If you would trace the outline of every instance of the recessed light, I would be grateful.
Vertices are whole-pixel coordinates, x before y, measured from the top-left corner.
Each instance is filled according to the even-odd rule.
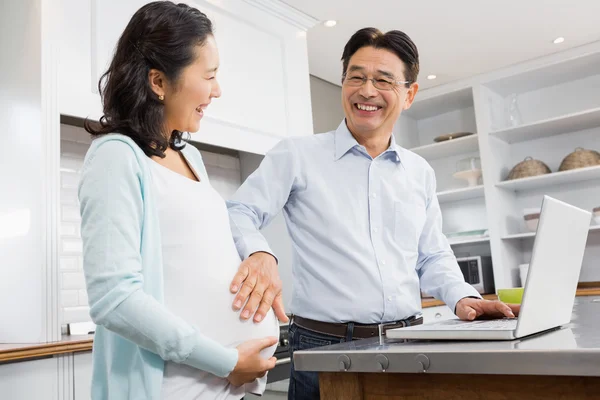
[[[437,78],[437,76],[433,74],[429,75],[427,77],[428,80],[432,80]]]
[[[560,37],[556,38],[553,42],[555,44],[559,44],[563,42],[564,42],[565,38],[564,40],[564,37]]]
[[[329,21],[325,21],[324,24],[327,27],[333,27],[338,23],[334,20],[327,20]]]

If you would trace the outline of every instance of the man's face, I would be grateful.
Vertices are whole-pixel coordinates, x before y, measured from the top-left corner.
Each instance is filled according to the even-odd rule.
[[[396,81],[405,81],[404,64],[402,60],[389,50],[370,47],[362,47],[350,58],[342,88],[342,101],[348,127],[353,134],[370,135],[383,131],[391,132],[402,111],[409,108],[418,89],[418,83],[413,83],[408,89],[404,83],[397,84]],[[392,83],[390,90],[377,89],[370,80],[359,86],[353,86],[352,82],[359,83],[361,78],[372,78],[383,85]]]

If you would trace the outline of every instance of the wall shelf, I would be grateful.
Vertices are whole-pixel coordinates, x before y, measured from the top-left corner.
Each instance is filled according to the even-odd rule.
[[[508,235],[502,237],[502,240],[518,240],[534,238],[536,236],[536,232],[524,232],[526,233],[521,233]],[[590,228],[590,233],[599,232],[600,232],[600,225],[592,225]]]
[[[459,138],[412,148],[410,150],[428,160],[450,157],[457,155],[471,153],[479,150],[478,138],[476,134]]]
[[[592,167],[582,168],[571,170],[524,178],[501,182],[496,184],[496,186],[505,189],[516,191],[530,190],[559,185],[569,184],[591,180],[600,180],[600,166],[594,166]]]
[[[474,244],[487,243],[490,241],[490,237],[479,237],[475,238],[456,239],[450,240],[449,238],[449,244],[452,246],[461,246],[470,245]]]
[[[491,132],[490,135],[498,138],[508,143],[516,143],[553,136],[566,133],[584,130],[596,127],[600,127],[600,107],[569,114],[524,125]]]
[[[438,198],[439,203],[455,202],[456,201],[480,198],[484,197],[484,188],[483,184],[478,186],[471,187],[449,190],[436,193]]]

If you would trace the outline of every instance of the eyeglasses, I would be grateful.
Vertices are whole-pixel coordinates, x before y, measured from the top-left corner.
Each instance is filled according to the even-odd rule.
[[[355,87],[359,87],[366,83],[367,80],[370,80],[375,88],[381,90],[388,91],[393,89],[397,86],[405,84],[411,83],[411,81],[395,81],[391,79],[381,78],[367,78],[363,76],[359,75],[352,75],[348,76],[344,75],[343,78],[343,83],[348,86]]]

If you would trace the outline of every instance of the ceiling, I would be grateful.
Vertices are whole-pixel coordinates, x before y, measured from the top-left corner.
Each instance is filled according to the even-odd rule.
[[[353,2],[346,0],[282,0],[287,4],[321,21],[307,32],[309,68],[311,74],[339,86],[341,73],[341,56],[344,45],[353,33],[360,28],[372,26],[384,31],[398,29],[407,33],[418,46],[420,57],[419,85],[421,89],[457,80],[595,41],[600,40],[600,1],[596,0],[495,0],[415,0],[411,1],[391,0],[372,0],[368,2]],[[327,20],[337,20],[337,25],[332,28],[325,27],[322,22]],[[566,38],[562,44],[554,44],[553,40],[560,36]],[[434,80],[425,79],[430,73],[438,77]]]

